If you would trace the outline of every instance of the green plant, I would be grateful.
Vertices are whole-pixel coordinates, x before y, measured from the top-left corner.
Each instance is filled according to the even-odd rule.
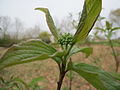
[[[44,42],[49,44],[51,42],[51,38],[50,40],[51,36],[48,32],[44,31],[46,32],[42,32],[39,34],[39,38]]]
[[[44,87],[38,85],[38,82],[42,81],[44,78],[42,77],[38,77],[33,79],[28,83],[19,78],[15,77],[12,76],[9,80],[6,80],[2,77],[0,77],[0,90],[32,90],[30,89],[35,90],[40,90],[42,88]]]
[[[68,90],[72,90],[72,82],[74,78],[74,73],[72,71],[68,71],[70,72],[66,75],[68,77],[69,81],[69,86]],[[72,59],[70,57],[70,62],[72,62]]]
[[[106,39],[108,44],[110,47],[112,51],[112,54],[114,58],[116,64],[116,68],[115,71],[118,72],[119,67],[119,63],[120,63],[117,57],[118,56],[116,50],[115,51],[114,47],[113,43],[114,45],[112,38],[115,32],[115,31],[120,29],[120,27],[113,27],[112,23],[111,23],[108,21],[106,21],[105,26],[105,28],[103,27],[104,28],[96,27],[96,29],[101,31],[104,35]]]
[[[102,66],[101,61],[102,61],[100,57],[93,56],[91,62],[91,64],[93,64],[101,68],[102,68]]]
[[[60,90],[62,85],[62,83],[66,73],[71,70],[77,73],[85,79],[97,89],[100,90],[119,90],[120,88],[120,84],[117,80],[117,79],[107,72],[100,69],[95,66],[90,65],[83,63],[76,63],[76,64],[71,61],[70,58],[73,54],[80,52],[82,52],[86,54],[86,56],[89,56],[92,52],[92,48],[79,48],[74,45],[85,39],[88,35],[88,34],[91,30],[101,11],[102,7],[102,0],[85,0],[83,9],[80,21],[79,22],[77,30],[74,36],[73,36],[69,34],[63,34],[61,37],[59,33],[58,33],[48,9],[46,8],[37,8],[34,10],[39,10],[44,12],[46,17],[46,20],[50,30],[54,37],[58,42],[61,48],[61,49],[58,50],[47,44],[39,40],[30,40],[26,42],[21,43],[12,47],[7,51],[5,55],[4,54],[0,60],[0,69],[1,69],[14,65],[19,64],[26,63],[39,60],[45,60],[49,58],[52,58],[58,65],[60,73],[59,74],[59,78],[57,84],[57,90]]]

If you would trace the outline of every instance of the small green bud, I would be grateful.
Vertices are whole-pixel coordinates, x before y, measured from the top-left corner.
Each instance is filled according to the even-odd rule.
[[[62,45],[70,45],[72,43],[73,37],[70,33],[66,33],[62,35],[61,35],[58,40],[58,43]]]

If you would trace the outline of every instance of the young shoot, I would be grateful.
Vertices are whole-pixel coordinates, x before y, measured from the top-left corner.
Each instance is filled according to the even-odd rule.
[[[30,40],[28,41],[12,47],[1,57],[0,62],[0,69],[5,69],[3,68],[9,67],[13,65],[27,63],[40,60],[45,60],[50,58],[56,62],[59,68],[59,78],[57,84],[57,90],[61,90],[63,82],[63,80],[67,72],[72,71],[77,73],[81,76],[87,81],[94,87],[99,90],[120,90],[120,82],[117,80],[120,80],[119,78],[114,76],[107,72],[99,68],[98,67],[83,63],[74,63],[74,60],[70,61],[71,56],[76,53],[81,52],[86,54],[86,56],[89,56],[92,52],[92,48],[79,48],[75,47],[78,42],[80,42],[86,38],[94,25],[101,11],[102,7],[102,0],[85,0],[84,3],[83,10],[78,25],[76,32],[72,37],[72,35],[68,33],[61,35],[57,31],[56,27],[48,9],[46,8],[38,8],[34,9],[37,10],[41,11],[45,13],[47,23],[50,30],[52,34],[56,40],[62,46],[60,47],[62,51],[60,51],[54,47],[50,45],[39,40]]]

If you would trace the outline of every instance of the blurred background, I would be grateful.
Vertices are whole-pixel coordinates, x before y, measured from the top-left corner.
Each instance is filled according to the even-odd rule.
[[[74,34],[75,30],[75,26],[77,26],[78,21],[80,17],[84,0],[74,0],[76,1],[70,0],[0,0],[0,45],[5,44],[5,43],[11,45],[12,43],[16,43],[23,39],[38,38],[43,38],[47,34],[50,38],[50,40],[53,40],[48,28],[46,24],[44,13],[37,11],[33,10],[37,7],[45,7],[49,8],[51,14],[55,22],[56,26],[60,32],[69,32]],[[119,26],[120,24],[120,1],[118,0],[110,0],[112,1],[107,0],[103,0],[103,8],[100,17],[104,17],[112,23],[113,23],[114,26]],[[117,36],[116,35],[112,37],[120,37],[119,36],[120,32],[118,30]],[[101,21],[96,23],[99,27]],[[92,35],[94,34],[92,33],[91,33]],[[6,44],[5,46],[7,46]],[[103,25],[103,22],[102,23]],[[41,34],[43,35],[40,35]],[[48,41],[49,43],[49,40]]]

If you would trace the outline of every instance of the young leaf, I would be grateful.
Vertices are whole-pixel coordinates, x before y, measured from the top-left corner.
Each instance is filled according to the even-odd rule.
[[[96,30],[99,30],[105,32],[105,29],[99,27],[95,27]]]
[[[115,73],[111,72],[110,74],[115,78],[120,81],[120,74],[119,73]]]
[[[93,49],[94,48],[87,47],[85,48],[72,48],[72,50],[70,52],[70,56],[79,52],[85,53],[87,58],[91,53],[92,55]]]
[[[110,22],[106,21],[106,29],[109,30],[112,28],[112,24]]]
[[[44,77],[36,77],[38,78],[34,78],[28,85],[30,87],[32,87],[36,85],[37,84],[39,83],[37,82],[44,80]]]
[[[114,28],[110,29],[113,31],[120,30],[120,27],[116,27]]]
[[[35,8],[35,10],[39,10],[45,13],[47,23],[49,28],[51,32],[55,38],[56,39],[58,39],[58,35],[59,36],[56,28],[54,24],[54,22],[50,14],[48,9],[46,8]]]
[[[14,80],[11,81],[15,82],[16,81],[20,83],[25,86],[26,90],[27,89],[29,88],[26,82],[25,82],[20,78],[16,78],[18,77],[12,79]]]
[[[88,34],[91,30],[99,15],[101,11],[102,7],[102,0],[85,0],[83,9],[80,21],[79,22],[77,30],[74,36],[73,44],[86,38]]]
[[[39,60],[43,60],[48,58],[56,52],[56,49],[55,49],[49,45],[48,45],[44,43],[39,40],[29,40],[29,41],[22,43],[12,47],[9,49],[8,50],[0,60],[0,69],[10,66],[17,64],[20,64],[34,61]]]
[[[81,64],[76,64],[75,66],[75,64],[71,67],[71,71],[72,70],[76,72],[91,84],[98,90],[120,90],[120,82],[110,74],[109,73],[102,70],[94,66],[88,65],[89,64],[79,63]]]
[[[53,57],[62,57],[65,53],[65,51],[59,51],[57,52],[50,56]]]

